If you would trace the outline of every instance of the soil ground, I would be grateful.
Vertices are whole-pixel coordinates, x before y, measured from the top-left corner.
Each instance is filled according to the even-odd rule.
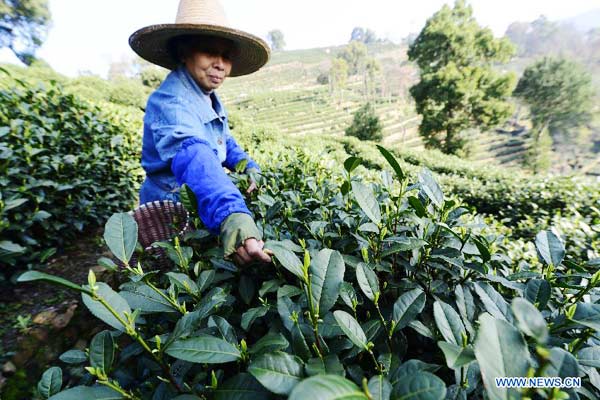
[[[65,346],[74,346],[73,340],[77,341],[79,332],[90,329],[89,319],[80,317],[88,311],[82,306],[80,294],[73,291],[44,282],[33,282],[25,284],[19,284],[0,294],[0,399],[5,400],[27,398],[17,395],[11,380],[22,380],[25,375],[28,385],[36,383],[39,378],[38,371],[42,371],[49,365],[38,365],[48,361],[52,364],[54,357],[71,348],[57,348]],[[109,257],[110,253],[102,240],[103,228],[83,234],[75,244],[65,249],[62,253],[50,259],[45,266],[37,268],[42,272],[62,277],[78,284],[87,284],[88,269],[93,269],[97,272],[102,272],[96,261],[101,257]],[[42,361],[27,353],[31,347],[42,347],[46,353],[51,353]],[[68,340],[56,341],[51,336],[70,336],[62,328],[56,329],[56,324],[68,326],[72,333]],[[71,325],[82,323],[89,326],[72,329]],[[45,315],[49,315],[50,321],[35,323],[44,320]],[[27,359],[26,363],[19,365],[19,359]],[[22,381],[17,386],[26,386]],[[9,386],[13,394],[8,394]],[[38,339],[41,343],[31,342]],[[20,369],[25,371],[19,376]]]

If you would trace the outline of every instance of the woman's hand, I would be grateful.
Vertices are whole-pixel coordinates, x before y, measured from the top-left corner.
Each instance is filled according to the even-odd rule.
[[[246,194],[250,195],[253,191],[257,190],[257,184],[255,180],[253,178],[253,174],[257,173],[260,171],[258,169],[254,168],[248,168],[250,169],[246,170],[246,175],[247,173],[250,183],[250,184],[246,191]]]
[[[257,189],[257,185],[255,181],[254,180],[250,180],[251,184],[250,185],[246,191],[246,194],[250,194],[255,190]]]
[[[250,238],[245,240],[243,246],[238,247],[235,253],[231,256],[235,263],[239,266],[246,265],[255,262],[264,262],[266,263],[271,262],[271,257],[272,253],[268,250],[263,250],[264,246],[264,242],[262,240],[258,241],[254,238]]]

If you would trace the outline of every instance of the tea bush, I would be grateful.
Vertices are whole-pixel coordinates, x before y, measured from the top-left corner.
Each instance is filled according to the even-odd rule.
[[[105,238],[115,257],[127,266],[119,272],[126,281],[116,291],[89,274],[88,285],[82,286],[32,270],[21,276],[20,281],[44,280],[82,292],[83,303],[109,328],[94,337],[86,351],[70,350],[61,356],[66,371],[76,370],[85,377],[79,382],[63,381],[63,369],[54,366],[45,372],[38,386],[39,397],[55,400],[85,399],[320,399],[427,399],[508,398],[595,399],[600,395],[600,305],[600,262],[593,260],[584,265],[565,260],[564,242],[551,230],[539,232],[534,241],[538,262],[534,265],[515,264],[501,249],[500,237],[456,201],[446,196],[427,168],[413,178],[408,177],[390,153],[379,148],[392,169],[370,184],[356,173],[361,159],[350,157],[340,166],[297,150],[280,155],[259,175],[260,191],[250,204],[275,262],[238,268],[222,259],[222,249],[201,228],[171,242],[158,243],[174,262],[172,270],[155,270],[152,259],[138,253],[139,265],[127,265],[136,248],[137,226],[129,214],[114,214],[105,226]],[[518,390],[496,387],[494,377],[581,377],[581,387]],[[192,199],[184,188],[182,199],[197,220]],[[246,175],[232,175],[242,189],[249,183]],[[102,264],[117,269],[108,259]]]
[[[8,277],[15,270],[6,266],[43,261],[59,247],[73,239],[88,227],[100,226],[111,214],[135,204],[141,175],[138,156],[141,145],[139,132],[128,116],[111,109],[110,116],[72,95],[64,94],[62,87],[53,84],[36,87],[18,84],[15,80],[12,89],[0,90],[0,163],[0,263],[3,267],[1,273]]]

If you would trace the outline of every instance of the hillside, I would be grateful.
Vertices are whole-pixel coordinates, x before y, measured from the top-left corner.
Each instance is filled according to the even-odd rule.
[[[393,149],[423,149],[423,144],[418,132],[420,118],[416,113],[408,90],[418,79],[418,70],[406,59],[406,45],[388,44],[369,45],[369,55],[379,61],[381,69],[371,84],[376,88],[370,96],[366,95],[365,78],[360,75],[351,76],[343,93],[333,92],[329,84],[318,84],[317,77],[328,72],[333,58],[342,50],[343,46],[305,50],[287,51],[274,53],[268,65],[258,72],[249,76],[229,79],[219,91],[229,108],[245,118],[263,125],[270,125],[285,135],[296,136],[310,136],[316,134],[343,136],[354,112],[366,101],[372,101],[384,126],[383,144]],[[473,132],[473,140],[470,145],[468,158],[478,165],[489,164],[507,167],[521,167],[530,142],[528,112],[522,107],[516,107],[516,114],[505,125],[488,132]],[[552,173],[571,173],[575,170],[594,175],[600,174],[596,143],[600,143],[600,129],[591,128],[585,138],[588,142],[579,147],[566,143],[556,145]],[[517,59],[501,68],[519,73],[534,60],[528,59]]]
[[[351,76],[343,93],[333,93],[329,84],[320,84],[316,81],[319,74],[328,72],[332,60],[342,47],[335,47],[293,51],[275,53],[267,66],[251,76],[229,79],[220,91],[227,105],[242,116],[257,123],[270,125],[284,134],[295,136],[308,136],[316,134],[343,136],[354,112],[366,101],[373,102],[384,126],[384,145],[394,149],[422,149],[423,144],[418,132],[420,117],[416,114],[408,90],[418,79],[418,70],[407,60],[405,45],[379,44],[369,47],[369,55],[377,59],[382,67],[375,80],[376,93],[366,96],[364,77],[359,75]],[[476,134],[471,147],[471,160],[480,163],[492,163],[508,166],[518,166],[528,146],[526,125],[506,126],[495,131]]]

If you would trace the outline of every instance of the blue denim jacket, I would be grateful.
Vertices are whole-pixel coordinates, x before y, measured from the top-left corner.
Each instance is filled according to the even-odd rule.
[[[179,187],[185,183],[193,190],[197,198],[200,217],[207,228],[213,233],[218,234],[221,224],[230,214],[239,212],[250,214],[242,195],[223,170],[223,166],[231,170],[243,159],[248,159],[247,168],[260,168],[239,146],[229,131],[227,114],[220,100],[214,91],[210,95],[212,106],[204,99],[202,90],[183,65],[169,74],[163,83],[149,98],[144,119],[144,128],[142,148],[141,164],[146,172],[146,178],[140,190],[140,203],[158,200],[168,200],[179,201]]]

